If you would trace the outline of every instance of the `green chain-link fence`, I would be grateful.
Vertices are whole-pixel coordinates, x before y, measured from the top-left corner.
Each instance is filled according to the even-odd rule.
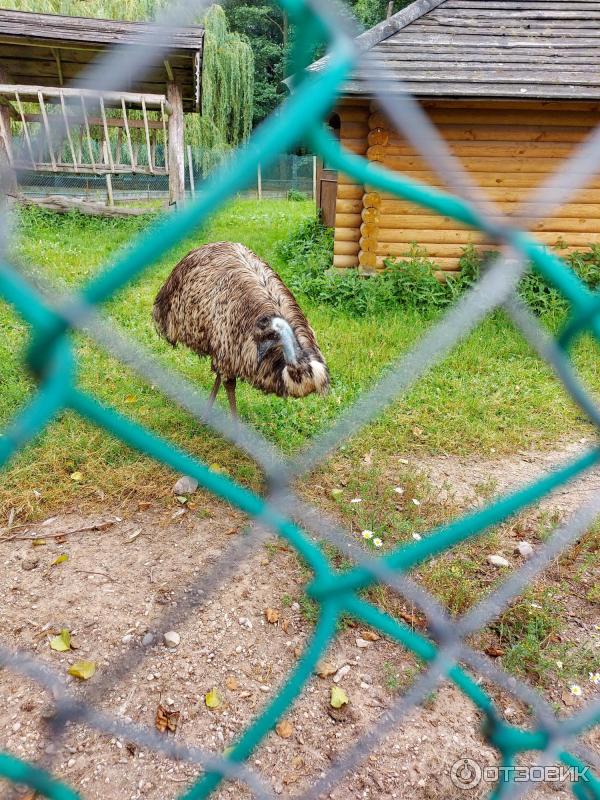
[[[42,290],[5,260],[0,267],[0,293],[32,328],[26,363],[38,381],[38,392],[0,437],[0,467],[65,409],[71,409],[120,438],[125,443],[198,480],[201,485],[278,534],[296,549],[315,575],[306,592],[318,604],[319,616],[312,638],[285,684],[233,747],[220,757],[171,743],[95,711],[89,699],[77,700],[41,662],[0,647],[0,663],[54,690],[56,708],[52,726],[59,737],[68,723],[83,722],[105,732],[124,732],[135,741],[203,766],[202,777],[182,796],[187,800],[206,797],[226,778],[245,781],[257,797],[271,795],[244,763],[298,696],[332,640],[341,615],[349,615],[371,625],[418,656],[429,668],[367,736],[360,740],[302,796],[316,799],[352,768],[411,706],[418,702],[447,675],[483,713],[485,738],[499,751],[504,772],[494,792],[496,798],[522,793],[510,770],[522,752],[541,751],[540,763],[560,761],[568,767],[583,769],[595,757],[576,738],[600,722],[600,703],[564,720],[557,719],[549,706],[531,689],[509,677],[465,644],[463,639],[498,613],[548,562],[585,530],[600,510],[600,501],[583,508],[519,572],[463,618],[452,622],[434,600],[416,587],[406,573],[417,564],[485,531],[600,462],[600,448],[594,448],[575,461],[532,484],[379,559],[369,557],[318,511],[305,505],[291,492],[290,481],[311,469],[423,373],[492,309],[502,304],[596,425],[600,425],[600,414],[570,367],[569,348],[580,333],[590,331],[600,339],[600,298],[590,293],[562,262],[527,235],[489,215],[485,207],[417,183],[343,151],[320,124],[356,62],[352,39],[332,7],[299,0],[280,0],[298,31],[290,66],[301,77],[282,111],[259,128],[246,148],[209,178],[198,199],[156,224],[74,296],[59,298]],[[107,327],[94,310],[190,233],[233,194],[254,183],[258,162],[268,168],[281,152],[302,142],[321,154],[329,164],[365,183],[395,194],[487,233],[503,252],[479,282],[424,339],[326,433],[292,462],[286,462],[252,430],[233,425],[218,409],[210,410],[185,383],[167,375],[136,347]],[[93,398],[79,387],[77,361],[71,333],[80,327],[163,389],[171,397],[249,452],[264,468],[270,487],[266,498],[256,495]],[[570,320],[556,340],[549,339],[515,298],[514,289],[528,262],[564,294],[571,306]],[[382,581],[414,601],[429,618],[429,636],[422,635],[365,600],[363,589]],[[54,800],[72,800],[79,795],[38,768],[7,754],[0,756],[0,774],[13,783],[24,784]],[[532,707],[533,723],[527,730],[508,724],[468,668],[510,689]],[[320,537],[350,549],[358,565],[343,573],[335,569],[317,542]],[[589,771],[571,785],[576,798],[600,798],[600,780]],[[545,200],[547,207],[576,188],[567,164]],[[320,71],[304,73],[316,45],[325,40],[330,52]],[[250,532],[222,562],[231,568],[258,535]],[[595,166],[600,160],[598,142],[591,141],[589,148],[574,155]],[[435,139],[424,137],[425,155],[444,163],[444,155]],[[374,86],[374,92],[393,119],[398,114]],[[423,119],[407,113],[404,124],[423,126]],[[417,107],[408,97],[402,100],[409,112]]]

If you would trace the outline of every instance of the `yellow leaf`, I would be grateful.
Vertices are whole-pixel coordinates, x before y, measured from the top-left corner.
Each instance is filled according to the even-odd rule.
[[[83,474],[79,471],[74,471],[70,476],[71,480],[78,482],[82,480],[83,478]]]
[[[54,566],[66,562],[69,558],[68,554],[64,553],[61,553],[53,562],[52,561],[50,566]]]
[[[137,401],[137,397],[133,395],[128,395],[130,396],[125,397],[125,403],[131,404]]]
[[[45,545],[46,544],[46,540],[42,538],[37,538],[32,540],[32,547],[36,547]]]
[[[214,709],[220,707],[222,703],[221,697],[217,689],[214,688],[205,694],[205,702],[206,706],[210,709]]]
[[[333,686],[331,690],[331,696],[330,703],[332,707],[338,709],[349,702],[348,696],[346,694],[344,690],[337,686]]]
[[[61,630],[60,634],[51,639],[50,644],[51,649],[60,652],[64,652],[71,649],[71,636],[69,630],[65,628]]]
[[[276,724],[276,731],[278,735],[282,738],[286,739],[291,737],[294,729],[292,724],[289,720],[285,719]]]
[[[74,663],[68,668],[68,673],[73,676],[85,680],[90,678],[95,674],[96,668],[96,664],[92,661],[79,661]]]

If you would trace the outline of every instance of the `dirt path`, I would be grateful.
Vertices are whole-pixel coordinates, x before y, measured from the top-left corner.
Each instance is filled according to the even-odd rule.
[[[73,678],[70,687],[79,695],[93,690],[134,647],[144,651],[144,659],[97,700],[99,706],[122,719],[153,728],[159,703],[180,715],[176,733],[164,733],[168,739],[220,752],[239,735],[288,675],[313,629],[301,596],[308,577],[291,553],[274,545],[261,546],[176,629],[182,641],[175,649],[164,646],[158,620],[186,599],[181,591],[202,575],[214,573],[216,559],[239,539],[244,519],[223,505],[201,501],[195,510],[146,508],[91,518],[68,513],[18,534],[45,541],[33,547],[30,539],[0,540],[0,557],[4,562],[0,587],[5,601],[0,631],[1,643],[34,654],[63,675],[74,660],[94,660],[98,672],[85,684]],[[332,714],[328,701],[334,677],[314,677],[288,716],[288,738],[272,732],[250,762],[278,796],[299,794],[331,766],[333,761],[379,718],[394,700],[394,690],[407,687],[414,680],[414,659],[383,638],[358,647],[362,629],[347,627],[339,633],[326,659],[335,667],[348,667],[338,682],[352,701],[344,714]],[[49,762],[54,772],[91,800],[166,799],[180,795],[197,770],[129,745],[125,738],[102,736],[83,726],[73,726],[61,743],[52,743],[46,733],[49,697],[34,684],[3,670],[0,679],[4,708],[0,746],[25,759]],[[486,796],[489,785],[466,791],[453,787],[450,769],[459,758],[471,757],[483,765],[495,764],[495,754],[479,735],[479,713],[451,685],[444,685],[326,797],[334,798],[379,798],[444,799]],[[472,463],[440,458],[413,462],[436,482],[451,484],[467,504],[478,496],[477,486],[493,478],[500,490],[522,482],[584,446],[579,443],[554,454],[523,454],[519,460]],[[578,485],[558,495],[553,506],[566,511],[600,488],[600,472],[593,472]],[[49,649],[49,639],[63,628],[69,628],[77,649],[63,654]],[[517,703],[498,694],[501,711],[513,722],[524,719]],[[223,798],[249,797],[245,787],[228,784],[216,796]],[[222,697],[222,706],[212,711],[205,706],[204,694],[215,687]],[[540,788],[530,796],[561,798],[570,796],[562,787]],[[271,625],[265,618],[266,608],[276,609],[280,618]],[[587,741],[600,752],[600,737],[596,732]],[[52,565],[64,553],[69,559]]]

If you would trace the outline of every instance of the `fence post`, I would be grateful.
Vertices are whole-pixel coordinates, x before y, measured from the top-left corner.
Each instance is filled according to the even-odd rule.
[[[107,196],[107,205],[114,206],[114,199],[112,183],[112,174],[108,171],[105,176],[106,180]],[[106,139],[103,142],[103,159],[106,164],[107,168],[109,168],[108,161],[108,145]]]
[[[195,186],[193,168],[192,150],[191,145],[188,144],[187,147],[188,169],[189,173],[190,189],[192,199],[195,199]]]
[[[317,202],[316,201],[317,197],[317,156],[313,154],[313,201]]]
[[[257,181],[258,199],[262,201],[262,176],[261,165],[262,164],[258,163],[257,170]]]

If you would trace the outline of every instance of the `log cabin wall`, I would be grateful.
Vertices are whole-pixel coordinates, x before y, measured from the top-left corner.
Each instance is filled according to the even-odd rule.
[[[530,192],[559,167],[577,143],[582,141],[600,121],[600,103],[568,101],[470,100],[423,100],[423,106],[455,154],[489,198],[508,214],[513,213]],[[424,248],[443,274],[457,270],[459,257],[467,245],[472,244],[479,250],[494,247],[483,236],[454,221],[369,187],[365,187],[359,221],[357,215],[358,201],[349,214],[350,204],[356,197],[357,187],[344,180],[338,190],[339,215],[336,219],[336,244],[346,248],[343,264],[336,248],[337,266],[355,266],[351,235],[359,236],[358,260],[362,272],[368,273],[383,270],[385,258],[407,256],[413,244]],[[538,240],[565,253],[600,243],[600,178],[595,178],[566,205],[532,227]],[[372,106],[368,121],[368,159],[434,186],[445,188],[402,136],[392,130],[386,118]],[[342,141],[346,147],[354,143],[346,141],[347,132],[342,128]]]
[[[338,173],[335,224],[333,267],[338,268],[359,267],[359,246],[362,204],[364,188],[348,176]],[[360,99],[340,100],[336,110],[340,120],[340,139],[344,147],[355,154],[366,155],[368,147],[368,122],[371,111],[369,101]]]

